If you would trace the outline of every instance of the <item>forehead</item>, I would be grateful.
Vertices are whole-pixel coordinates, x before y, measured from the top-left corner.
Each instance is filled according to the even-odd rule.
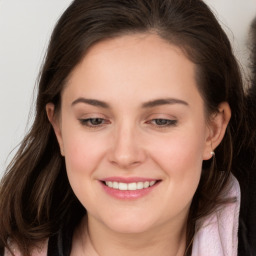
[[[82,61],[78,64],[70,75],[66,90],[69,90],[69,95],[76,94],[87,94],[84,96],[95,98],[95,93],[97,93],[97,98],[102,98],[102,100],[113,100],[113,96],[125,94],[126,98],[153,98],[161,98],[168,92],[170,97],[174,96],[176,97],[189,98],[194,94],[198,94],[195,76],[195,65],[186,57],[181,49],[171,44],[154,34],[135,34],[122,36],[112,39],[105,40],[95,44],[88,50]]]

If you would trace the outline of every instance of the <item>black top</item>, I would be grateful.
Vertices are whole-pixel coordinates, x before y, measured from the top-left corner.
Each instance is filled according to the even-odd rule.
[[[56,234],[53,236],[49,238],[48,245],[48,250],[47,255],[50,256],[69,256],[71,252],[72,243],[72,239],[74,231],[74,227],[69,227],[71,228],[62,229]]]

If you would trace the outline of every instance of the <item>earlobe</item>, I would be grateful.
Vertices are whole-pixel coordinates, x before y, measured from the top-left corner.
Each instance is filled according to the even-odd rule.
[[[224,136],[229,122],[231,117],[231,110],[229,105],[227,102],[223,102],[219,105],[218,110],[218,112],[213,115],[210,120],[209,125],[209,131],[208,136],[206,139],[206,144],[203,158],[204,160],[208,160],[214,155],[214,151],[216,147],[220,144]]]
[[[52,103],[48,103],[46,106],[46,111],[48,119],[52,126],[54,130],[57,140],[59,144],[61,155],[64,156],[63,142],[62,137],[60,122],[59,118],[56,117],[55,110],[55,105]]]

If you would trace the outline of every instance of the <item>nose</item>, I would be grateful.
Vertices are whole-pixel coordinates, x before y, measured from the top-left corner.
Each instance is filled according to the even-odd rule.
[[[134,127],[130,127],[129,125],[124,125],[114,130],[113,135],[111,148],[109,154],[109,161],[120,168],[125,169],[133,168],[139,165],[144,162],[147,156],[146,151],[143,146],[142,140],[138,130]]]

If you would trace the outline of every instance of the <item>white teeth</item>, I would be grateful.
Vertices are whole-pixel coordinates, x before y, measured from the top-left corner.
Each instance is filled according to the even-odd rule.
[[[113,187],[113,183],[110,181],[106,182],[106,184],[107,186],[112,188]]]
[[[137,187],[136,183],[129,183],[128,186],[128,190],[136,190],[137,188]]]
[[[156,182],[157,181],[136,182],[130,183],[114,182],[109,181],[105,182],[105,185],[111,188],[116,189],[127,191],[128,190],[132,191],[137,190],[144,189],[154,185]]]
[[[157,181],[151,181],[149,184],[149,186],[153,186],[156,182]]]
[[[144,185],[143,182],[138,182],[137,185],[137,189],[143,189]]]
[[[149,186],[149,182],[147,181],[145,182],[144,183],[144,188],[148,188]]]
[[[119,183],[119,187],[118,185],[119,190],[127,190],[128,186],[126,183]]]
[[[113,182],[113,187],[114,189],[118,189],[119,187],[118,182]]]

